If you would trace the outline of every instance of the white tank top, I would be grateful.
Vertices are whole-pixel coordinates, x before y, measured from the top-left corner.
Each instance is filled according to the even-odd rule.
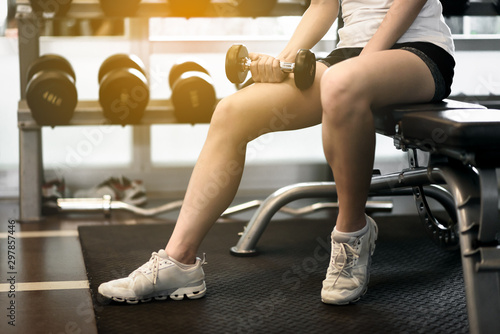
[[[340,38],[337,47],[364,47],[377,30],[394,0],[341,0],[342,10],[342,15],[344,22],[344,27],[340,29],[338,33]],[[411,42],[429,42],[441,47],[452,55],[454,54],[454,45],[450,29],[446,24],[443,17],[441,4],[439,0],[428,0],[411,26],[396,43]]]

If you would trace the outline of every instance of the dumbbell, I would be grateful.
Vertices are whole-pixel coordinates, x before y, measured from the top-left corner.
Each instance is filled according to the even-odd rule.
[[[204,15],[211,1],[209,0],[168,0],[168,4],[171,11],[174,16],[189,17],[195,17]]]
[[[29,65],[27,72],[26,100],[31,112],[32,116],[39,125],[49,125],[53,126],[58,125],[68,124],[73,116],[78,99],[77,90],[75,84],[75,73],[71,65],[66,59],[59,55],[51,54],[47,54],[38,58]]]
[[[38,13],[42,13],[55,16],[64,16],[68,11],[71,5],[72,0],[30,0],[30,4],[33,12]]]
[[[500,0],[492,0],[493,2],[493,4],[498,14],[500,14]]]
[[[213,81],[208,71],[198,63],[194,61],[186,61],[175,64],[172,68],[169,74],[169,84],[172,91],[171,98],[174,109],[175,116],[179,123],[187,123],[191,124],[202,123],[209,123],[213,113],[216,100],[216,94]]]
[[[249,16],[254,17],[261,16],[265,16],[269,15],[274,8],[278,0],[237,0],[236,2],[239,13],[244,16]]]
[[[295,59],[295,63],[284,62],[280,62],[280,67],[283,72],[290,73],[294,73],[294,78],[297,88],[302,90],[307,89],[313,84],[316,70],[316,62],[315,55],[310,50],[302,49],[297,52]],[[231,46],[226,55],[225,67],[227,78],[233,83],[239,84],[244,81],[250,68],[251,61],[248,57],[248,50],[243,44],[236,44]]]
[[[440,0],[442,4],[443,8],[443,15],[446,16],[452,16],[457,15],[462,16],[469,7],[470,5],[470,1],[468,0]]]
[[[112,16],[119,17],[134,16],[138,9],[140,4],[141,0],[99,0],[100,6],[104,14],[107,16],[114,17]]]
[[[143,62],[136,55],[120,54],[116,54],[107,58],[101,65],[98,72],[99,90],[99,101],[105,117],[115,124],[135,124],[139,123],[149,102],[149,89]]]

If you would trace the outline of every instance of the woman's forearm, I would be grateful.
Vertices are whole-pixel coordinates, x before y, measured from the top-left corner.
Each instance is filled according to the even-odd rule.
[[[339,0],[312,0],[310,5],[303,15],[289,42],[278,57],[280,60],[293,62],[297,51],[302,48],[310,49],[320,41],[328,31],[336,19],[338,14],[339,6]]]

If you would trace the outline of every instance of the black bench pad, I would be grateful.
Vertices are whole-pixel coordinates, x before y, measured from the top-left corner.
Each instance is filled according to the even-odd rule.
[[[494,109],[454,109],[438,111],[424,111],[416,113],[406,113],[399,122],[399,133],[395,136],[403,145],[417,147],[425,151],[444,153],[446,155],[457,156],[465,162],[477,165],[493,164],[498,166],[500,159],[500,110]]]
[[[480,105],[452,100],[447,99],[437,103],[413,104],[397,105],[393,105],[378,109],[373,111],[375,127],[377,132],[384,135],[391,136],[395,135],[396,131],[395,130],[397,124],[404,116],[408,114],[432,111],[441,111],[453,109],[486,109],[485,107]]]

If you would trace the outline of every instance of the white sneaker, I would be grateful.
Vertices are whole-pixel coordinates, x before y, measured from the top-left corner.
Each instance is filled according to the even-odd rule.
[[[205,256],[203,260],[197,257],[195,265],[185,265],[169,257],[163,249],[158,252],[153,252],[149,261],[131,273],[128,277],[110,281],[100,285],[98,291],[103,297],[120,302],[126,302],[134,305],[140,301],[145,302],[150,301],[153,297],[157,300],[164,300],[169,297],[174,300],[182,300],[185,296],[190,299],[197,299],[203,297],[206,292],[206,288],[202,266],[205,262]]]
[[[375,242],[377,238],[378,228],[374,220],[367,216],[368,231],[363,235],[358,237],[344,238],[338,236],[332,233],[332,246],[330,264],[323,285],[321,296],[323,302],[329,304],[343,305],[357,301],[366,292],[369,279],[371,259],[375,249]]]

